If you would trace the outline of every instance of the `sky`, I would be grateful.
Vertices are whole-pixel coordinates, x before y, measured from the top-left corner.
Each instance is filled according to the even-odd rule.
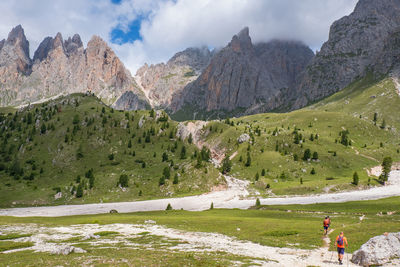
[[[336,20],[352,12],[358,0],[193,0],[6,0],[0,0],[1,15],[0,40],[6,38],[11,29],[21,23],[30,44],[31,57],[42,40],[48,36],[54,37],[58,31],[62,33],[64,40],[76,33],[80,35],[85,46],[93,35],[98,35],[109,44],[132,74],[145,63],[152,64],[166,61],[177,52],[189,47],[207,46],[211,48],[223,47],[231,40],[232,36],[246,26],[250,28],[250,35],[254,43],[268,41],[272,39],[299,40],[309,46],[316,52],[328,38],[330,25]]]

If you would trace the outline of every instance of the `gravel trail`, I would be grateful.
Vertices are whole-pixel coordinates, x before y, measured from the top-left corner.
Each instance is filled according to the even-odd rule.
[[[165,209],[169,202],[174,209],[182,209],[192,211],[199,211],[208,209],[213,201],[215,208],[234,208],[247,209],[255,204],[255,199],[249,199],[247,188],[249,182],[236,179],[225,175],[229,187],[226,190],[213,192],[197,196],[131,202],[106,203],[75,205],[68,205],[35,207],[0,209],[0,216],[15,216],[19,217],[40,216],[49,217],[108,213],[112,208],[121,213],[144,211],[166,210]],[[395,196],[400,196],[400,170],[395,170],[391,172],[389,180],[386,186],[372,188],[364,190],[324,194],[303,196],[272,197],[270,198],[260,199],[262,205],[268,205],[308,204],[319,203],[334,203],[367,200],[373,200]]]

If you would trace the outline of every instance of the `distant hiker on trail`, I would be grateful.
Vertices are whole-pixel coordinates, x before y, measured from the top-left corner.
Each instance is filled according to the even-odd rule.
[[[348,246],[347,238],[345,237],[343,232],[341,232],[336,238],[335,245],[337,246],[338,256],[338,260],[340,265],[344,264],[343,263],[343,258],[345,249],[345,245],[347,248]]]
[[[325,217],[325,218],[323,222],[324,231],[324,235],[327,235],[328,233],[329,228],[331,223],[330,217],[329,216]]]

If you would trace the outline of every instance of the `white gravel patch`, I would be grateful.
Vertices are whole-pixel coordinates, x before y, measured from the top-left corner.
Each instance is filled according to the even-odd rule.
[[[33,233],[32,237],[24,237],[15,241],[32,241],[35,245],[28,249],[38,252],[46,252],[56,254],[63,254],[54,251],[69,251],[64,254],[84,252],[74,247],[69,243],[55,244],[48,241],[65,240],[69,238],[78,236],[82,237],[101,231],[115,231],[120,234],[115,237],[105,237],[104,240],[94,240],[90,245],[106,245],[110,248],[110,245],[122,242],[129,246],[138,247],[138,244],[133,243],[126,238],[139,237],[141,233],[147,232],[151,235],[159,236],[167,240],[177,240],[181,242],[180,244],[162,248],[184,252],[223,252],[235,255],[253,258],[265,266],[307,266],[311,265],[328,266],[335,264],[334,259],[330,261],[332,254],[327,249],[323,248],[315,250],[307,250],[287,248],[278,248],[266,246],[247,241],[243,241],[220,234],[199,232],[189,232],[168,228],[153,224],[111,224],[107,225],[89,224],[75,225],[60,227],[41,227],[34,225],[2,226],[0,229],[5,232],[18,232]],[[151,249],[147,244],[140,244],[140,246]],[[350,262],[348,266],[354,266]],[[16,251],[7,252],[12,253]]]

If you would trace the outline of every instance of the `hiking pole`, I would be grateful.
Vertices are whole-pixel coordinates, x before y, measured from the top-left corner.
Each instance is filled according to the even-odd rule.
[[[328,261],[331,263],[332,263],[332,259],[333,257],[334,251],[332,251],[330,260]]]

